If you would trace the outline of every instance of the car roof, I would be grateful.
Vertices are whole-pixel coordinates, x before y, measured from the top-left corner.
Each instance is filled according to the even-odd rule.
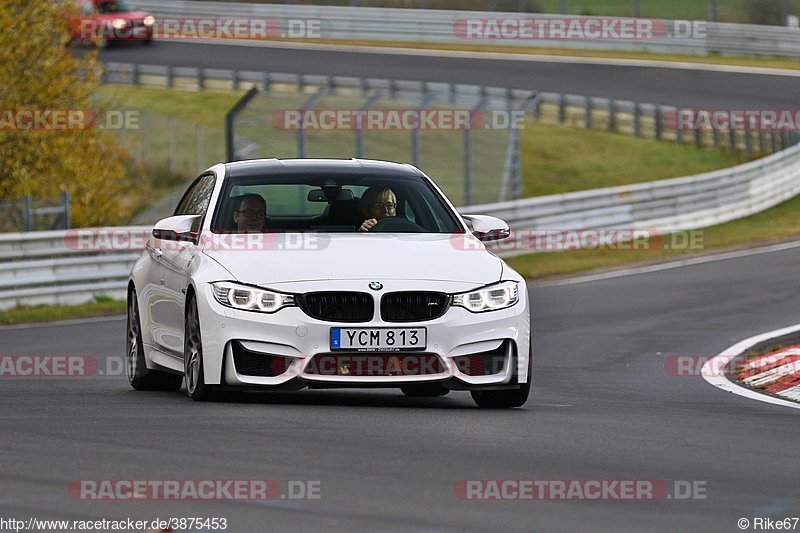
[[[252,176],[321,174],[326,176],[367,175],[375,177],[406,177],[411,178],[424,176],[419,170],[410,165],[383,161],[360,159],[258,159],[233,162],[225,164],[227,177],[232,178],[248,177]]]

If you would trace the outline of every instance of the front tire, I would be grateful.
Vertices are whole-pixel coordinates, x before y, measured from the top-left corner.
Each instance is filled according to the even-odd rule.
[[[523,406],[528,399],[531,386],[532,368],[530,357],[529,356],[528,365],[527,382],[524,384],[519,384],[519,389],[502,390],[471,391],[471,395],[476,404],[481,408],[499,409],[506,408],[514,408]]]
[[[204,372],[201,333],[199,319],[199,315],[195,298],[191,297],[187,302],[187,311],[185,324],[184,347],[184,374],[188,396],[197,401],[207,401],[213,399],[214,393],[214,388],[204,383]]]
[[[152,370],[147,368],[145,360],[141,331],[141,324],[138,307],[138,302],[135,290],[131,290],[128,300],[126,351],[126,371],[129,383],[133,389],[141,391],[145,390],[152,391],[176,391],[180,390],[183,379],[181,375]]]

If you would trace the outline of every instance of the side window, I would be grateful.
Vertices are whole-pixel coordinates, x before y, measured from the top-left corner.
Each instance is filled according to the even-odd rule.
[[[215,182],[214,175],[210,174],[199,177],[184,195],[176,209],[173,215],[205,215],[209,205]]]

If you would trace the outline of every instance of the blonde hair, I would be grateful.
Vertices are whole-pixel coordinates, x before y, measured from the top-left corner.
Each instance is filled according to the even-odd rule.
[[[361,198],[359,207],[362,215],[367,216],[369,215],[373,204],[377,202],[379,199],[392,197],[396,200],[396,194],[388,187],[372,187],[366,190]]]

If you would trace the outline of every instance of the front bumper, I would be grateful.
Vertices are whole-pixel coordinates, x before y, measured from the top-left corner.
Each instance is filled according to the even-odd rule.
[[[458,390],[515,388],[528,380],[530,360],[530,316],[527,292],[521,283],[518,303],[507,309],[483,313],[474,313],[459,307],[451,307],[438,319],[414,323],[389,323],[376,318],[369,322],[346,324],[313,319],[297,307],[285,308],[273,314],[240,311],[223,306],[214,299],[210,284],[200,284],[196,288],[202,334],[205,382],[211,385],[220,384],[240,388],[254,388],[294,390],[306,387],[316,388],[339,387],[398,387],[411,384],[437,382]],[[427,348],[415,355],[435,358],[442,363],[432,372],[417,372],[410,375],[379,371],[366,375],[362,373],[319,372],[320,362],[343,357],[342,353],[330,351],[330,327],[425,327],[427,331]],[[260,376],[244,372],[235,364],[234,351],[243,347],[251,357],[260,355],[282,363],[275,372],[262,372]],[[482,372],[480,376],[462,364],[470,356],[488,353],[501,354],[505,362],[492,371]],[[388,282],[385,290],[435,290],[436,284],[431,282]],[[359,290],[365,286],[362,279],[342,284],[337,282],[337,290]],[[351,355],[370,357],[378,354],[362,353]],[[391,353],[380,356],[392,357]]]

